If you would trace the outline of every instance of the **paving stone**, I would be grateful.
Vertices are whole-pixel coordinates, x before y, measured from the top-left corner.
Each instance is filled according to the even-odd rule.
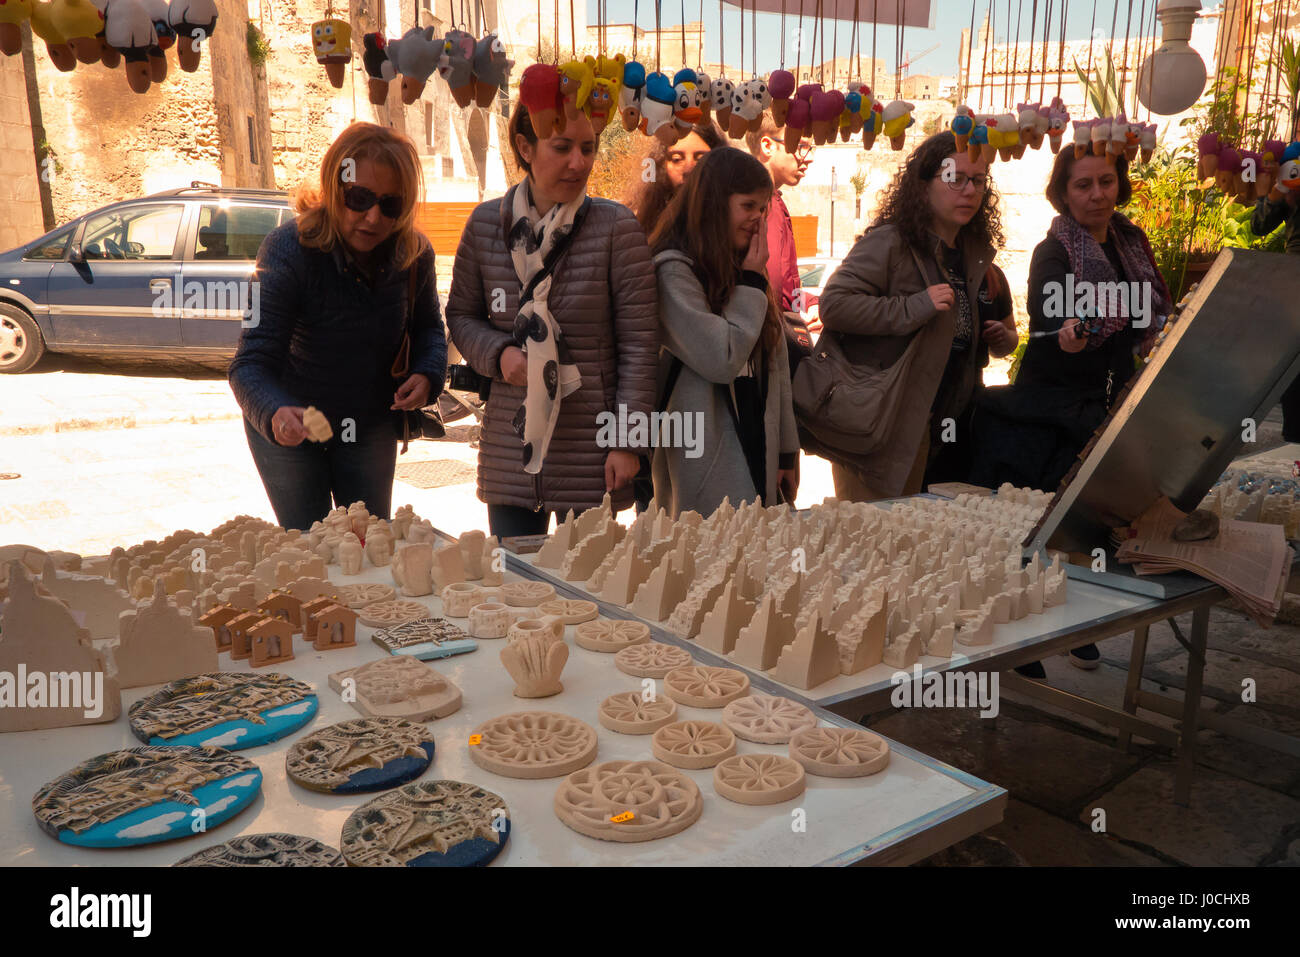
[[[1002,840],[992,836],[990,832],[986,831],[963,840],[919,862],[915,866],[921,867],[934,866],[957,867],[991,866],[996,867],[1026,866],[1027,862]]]
[[[1080,803],[1118,776],[1136,766],[1140,759],[1120,752],[1115,747],[1054,726],[1029,713],[1029,719],[1011,715],[1004,706],[995,726],[966,709],[915,709],[899,711],[871,723],[869,728],[1007,789],[1013,796],[1062,814],[1073,814]]]
[[[1230,704],[1242,703],[1243,679],[1250,678],[1255,681],[1256,701],[1274,710],[1281,709],[1295,710],[1300,702],[1300,673],[1286,668],[1267,665],[1226,651],[1207,649],[1203,680],[1202,698],[1215,698]],[[1147,673],[1154,679],[1181,689],[1186,687],[1187,660],[1186,656],[1149,667]]]
[[[1161,761],[1137,771],[1099,799],[1090,802],[1079,815],[1080,822],[1091,825],[1093,808],[1105,809],[1107,832],[1127,842],[1153,847],[1184,864],[1195,866],[1254,866],[1260,863],[1291,825],[1300,820],[1300,800],[1206,768],[1197,768],[1192,782],[1191,807],[1181,807],[1173,802],[1175,767],[1173,761]]]
[[[1009,799],[1004,820],[984,833],[1000,839],[1030,866],[1167,866],[1164,862],[1153,856],[1124,845],[1112,834],[1097,833],[1073,820],[1065,820],[1018,800]]]
[[[1300,758],[1209,729],[1198,731],[1196,758],[1198,763],[1295,797],[1300,797]],[[1240,722],[1258,726],[1300,738],[1300,719],[1268,711],[1252,704],[1241,704],[1225,712],[1225,716]]]
[[[1149,664],[1161,661],[1174,656],[1186,653],[1165,621],[1159,621],[1149,626],[1148,637],[1145,660]],[[1103,662],[1126,669],[1129,665],[1132,649],[1133,635],[1132,631],[1100,641],[1097,645]],[[1185,629],[1190,627],[1190,617],[1185,622],[1180,620],[1180,625]]]

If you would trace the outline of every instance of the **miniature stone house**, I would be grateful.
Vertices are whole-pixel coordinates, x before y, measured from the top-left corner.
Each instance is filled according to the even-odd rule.
[[[267,619],[258,612],[244,612],[227,623],[231,633],[231,644],[230,651],[232,660],[243,660],[250,657],[251,641],[249,633],[254,626]]]
[[[310,642],[315,642],[316,638],[317,622],[315,617],[316,613],[335,605],[342,604],[335,598],[322,596],[303,603],[301,610],[301,620],[303,639]]]
[[[358,617],[356,612],[340,604],[332,603],[315,611],[311,615],[310,627],[314,637],[313,644],[315,649],[321,651],[355,646],[355,630]]]
[[[214,607],[199,618],[198,623],[203,626],[212,628],[214,637],[215,646],[218,652],[230,652],[232,648],[232,633],[229,625],[232,620],[241,616],[244,612],[227,604],[222,604]]]
[[[250,642],[250,667],[256,668],[288,661],[293,659],[293,629],[287,621],[274,617],[266,617],[248,630],[247,635]]]
[[[302,609],[303,603],[287,592],[281,591],[274,591],[258,605],[258,611],[267,616],[277,618],[287,622],[295,634],[302,630]]]

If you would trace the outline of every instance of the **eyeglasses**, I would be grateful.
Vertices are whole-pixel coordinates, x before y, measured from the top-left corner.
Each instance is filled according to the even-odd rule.
[[[963,173],[953,173],[951,179],[945,180],[947,186],[954,191],[960,192],[964,189],[968,182],[973,184],[977,193],[986,191],[989,185],[989,180],[988,176],[980,174],[969,176]]]
[[[367,188],[353,185],[344,187],[343,197],[345,206],[350,210],[360,213],[364,213],[377,204],[382,215],[390,219],[395,219],[401,216],[404,208],[402,196],[391,194],[379,196]]]
[[[808,158],[813,154],[815,147],[813,144],[801,144],[792,153],[795,158],[802,161]]]

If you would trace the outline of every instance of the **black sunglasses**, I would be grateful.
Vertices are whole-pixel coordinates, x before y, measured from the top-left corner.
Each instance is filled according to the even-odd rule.
[[[355,212],[363,213],[378,204],[382,215],[390,219],[399,218],[404,208],[402,196],[391,194],[382,196],[378,196],[372,191],[364,187],[352,185],[344,187],[343,195],[345,207]]]

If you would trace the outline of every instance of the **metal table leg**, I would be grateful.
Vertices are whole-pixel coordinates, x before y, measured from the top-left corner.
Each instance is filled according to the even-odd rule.
[[[1209,605],[1202,605],[1193,612],[1186,685],[1180,734],[1179,760],[1175,778],[1174,799],[1179,805],[1186,806],[1190,805],[1190,791],[1195,762],[1195,745],[1208,635]]]
[[[1144,669],[1149,627],[1147,624],[1134,629],[1129,671],[1124,696],[1123,709],[1127,714],[1136,715],[1138,705],[1137,701]],[[1118,735],[1117,746],[1127,752],[1130,748],[1132,733],[1121,728]]]

